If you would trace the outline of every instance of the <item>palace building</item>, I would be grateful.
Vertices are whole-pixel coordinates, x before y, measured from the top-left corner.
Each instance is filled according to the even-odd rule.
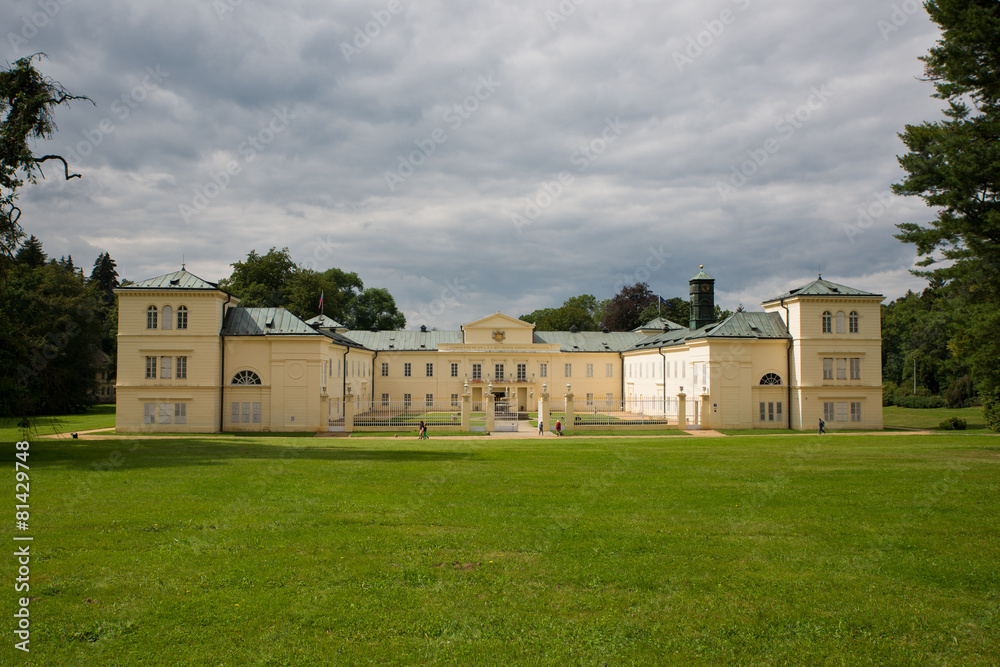
[[[282,308],[243,308],[235,296],[183,270],[116,289],[119,300],[117,430],[121,432],[317,431],[351,429],[356,414],[375,413],[380,406],[400,405],[456,415],[465,400],[481,412],[486,404],[523,416],[540,408],[542,398],[576,415],[615,414],[615,421],[625,426],[634,417],[682,428],[771,428],[814,429],[821,417],[829,428],[880,429],[882,392],[880,306],[883,296],[818,279],[763,302],[761,312],[738,312],[714,322],[714,279],[701,271],[690,280],[691,317],[686,326],[658,318],[630,332],[536,331],[533,324],[499,313],[464,324],[458,331],[353,331],[322,315],[305,322]],[[571,428],[588,424],[577,415]]]

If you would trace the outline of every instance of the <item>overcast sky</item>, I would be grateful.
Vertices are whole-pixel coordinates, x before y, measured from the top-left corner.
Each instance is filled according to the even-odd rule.
[[[759,309],[759,302],[817,276],[895,298],[925,284],[909,274],[915,250],[891,237],[899,221],[927,222],[934,215],[919,199],[891,197],[887,189],[902,176],[896,160],[903,126],[942,117],[918,58],[933,45],[939,33],[916,1],[848,0],[513,1],[403,0],[340,1],[208,0],[168,3],[109,0],[9,0],[0,5],[5,60],[45,51],[41,71],[94,102],[57,109],[57,136],[35,150],[67,155],[82,178],[64,182],[50,165],[44,182],[22,190],[23,226],[42,240],[50,257],[69,253],[88,273],[99,252],[110,251],[122,278],[141,280],[181,268],[216,282],[251,251],[287,246],[300,265],[357,271],[367,287],[388,287],[412,328],[423,324],[449,329],[499,310],[515,317],[581,293],[610,298],[624,284],[644,280],[665,297],[683,296],[700,263],[716,279],[717,303]]]

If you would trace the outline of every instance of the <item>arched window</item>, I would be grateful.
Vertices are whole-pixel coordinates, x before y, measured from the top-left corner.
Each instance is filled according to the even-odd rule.
[[[166,330],[172,329],[173,324],[172,319],[173,315],[172,308],[168,305],[162,307],[162,322],[161,329]]]
[[[832,333],[832,315],[830,311],[824,311],[822,318],[822,333]]]
[[[857,311],[852,311],[849,315],[849,333],[855,334],[859,332],[859,315]]]
[[[234,385],[261,385],[260,377],[254,372],[249,370],[244,370],[236,373],[233,377],[231,384]]]
[[[188,319],[188,311],[187,307],[182,305],[178,307],[177,312],[177,329],[187,329]]]
[[[157,329],[157,308],[151,305],[147,308],[146,315],[147,313],[146,328],[149,329]]]
[[[846,319],[845,315],[843,311],[838,311],[836,318],[836,333],[841,334],[846,333]]]
[[[767,373],[761,377],[759,384],[763,386],[779,386],[782,384],[780,376],[775,373]]]

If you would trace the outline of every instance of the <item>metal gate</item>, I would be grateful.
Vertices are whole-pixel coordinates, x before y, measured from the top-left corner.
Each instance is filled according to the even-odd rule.
[[[503,399],[495,401],[494,410],[494,429],[499,432],[504,431],[516,432],[518,429],[518,405],[515,397],[510,399]]]
[[[470,432],[486,432],[486,425],[485,400],[472,400],[470,414]]]

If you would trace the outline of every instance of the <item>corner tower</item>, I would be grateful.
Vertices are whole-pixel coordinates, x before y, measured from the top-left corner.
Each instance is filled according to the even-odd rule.
[[[699,273],[689,280],[690,310],[689,329],[694,330],[715,322],[714,305],[714,278],[704,273],[702,264]]]

